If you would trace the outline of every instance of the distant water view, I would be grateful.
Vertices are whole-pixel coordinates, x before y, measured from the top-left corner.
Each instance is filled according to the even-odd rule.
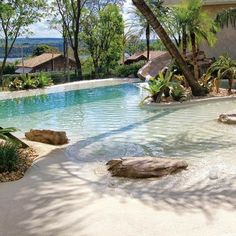
[[[58,48],[62,53],[63,49],[63,39],[61,38],[18,38],[13,48],[11,53],[10,53],[8,61],[11,62],[12,57],[14,61],[17,59],[21,58],[21,49],[23,46],[24,57],[26,57],[31,56],[34,49],[39,45],[45,44]],[[0,46],[0,62],[4,56],[3,51],[4,53],[4,50],[2,46]]]
[[[22,59],[20,58],[9,58],[8,57],[7,62],[13,63],[17,61],[20,61]],[[0,62],[4,61],[3,60],[3,58],[0,58]]]

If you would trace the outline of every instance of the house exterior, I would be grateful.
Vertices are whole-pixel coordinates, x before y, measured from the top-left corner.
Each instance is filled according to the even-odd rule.
[[[132,55],[125,60],[124,64],[128,65],[134,63],[142,61],[147,61],[147,51],[143,51],[145,52],[139,52]],[[149,54],[150,60],[152,60],[161,56],[162,55],[163,55],[167,52],[165,51],[150,51],[150,56]]]
[[[235,29],[231,26],[227,27],[229,28],[226,27],[218,32],[217,35],[217,43],[212,48],[210,47],[206,44],[201,45],[201,49],[205,52],[207,57],[216,57],[216,58],[223,54],[227,53],[232,58],[236,59],[236,29]],[[214,17],[220,12],[224,10],[226,10],[230,8],[236,8],[236,0],[206,0],[202,1],[204,2],[203,8],[207,13],[213,17]],[[181,2],[181,0],[166,0],[164,1],[166,5],[172,5]]]
[[[16,66],[17,68],[15,72],[19,74],[24,73],[34,73],[38,72],[63,71],[65,68],[66,63],[66,59],[62,54],[48,53],[44,53],[44,54],[25,60]],[[69,69],[71,70],[76,68],[76,64],[74,60],[70,59],[69,60]]]

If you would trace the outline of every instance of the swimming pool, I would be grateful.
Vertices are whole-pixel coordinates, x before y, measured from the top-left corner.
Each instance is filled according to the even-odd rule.
[[[212,103],[183,108],[173,108],[165,109],[161,108],[149,109],[140,107],[139,104],[143,96],[143,90],[134,84],[124,84],[122,85],[56,93],[40,96],[23,98],[11,100],[0,101],[0,124],[5,127],[12,126],[17,127],[21,129],[20,135],[32,128],[60,130],[66,131],[70,139],[72,145],[68,147],[67,154],[76,161],[96,162],[105,161],[112,158],[128,156],[150,156],[177,157],[186,159],[198,168],[205,166],[209,167],[206,171],[214,171],[217,169],[225,173],[231,173],[235,174],[235,160],[234,156],[236,141],[236,127],[224,125],[217,122],[217,118],[220,113],[236,111],[236,100],[216,102]]]

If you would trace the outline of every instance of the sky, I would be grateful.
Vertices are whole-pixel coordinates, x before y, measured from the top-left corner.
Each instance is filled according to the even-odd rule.
[[[61,36],[61,35],[58,31],[50,29],[48,24],[47,19],[46,19],[42,21],[37,23],[30,26],[30,28],[33,33],[31,36],[31,37],[36,38],[60,38]],[[131,0],[126,0],[126,1],[123,7],[124,14],[124,18],[127,19],[127,11],[128,9],[131,5]]]

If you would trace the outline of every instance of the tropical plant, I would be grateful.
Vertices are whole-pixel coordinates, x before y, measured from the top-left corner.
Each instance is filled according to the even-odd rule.
[[[8,135],[9,134],[13,132],[19,131],[18,130],[18,129],[13,127],[10,127],[6,128],[1,128],[0,131],[0,139],[7,140],[9,140],[10,139]]]
[[[208,91],[207,89],[200,86],[200,85],[195,79],[193,75],[186,62],[167,33],[161,24],[159,20],[154,14],[150,8],[146,3],[144,0],[132,0],[133,3],[139,10],[144,16],[148,22],[152,27],[158,35],[161,40],[170,54],[176,61],[176,62],[179,66],[183,72],[183,73],[191,88],[193,96],[205,95],[209,92]]]
[[[8,85],[9,89],[14,90],[33,89],[39,88],[43,88],[47,86],[49,86],[53,84],[52,80],[48,75],[41,73],[37,75],[32,75],[28,74],[26,75],[22,75],[13,79],[10,83],[8,80],[9,84]]]
[[[220,56],[218,60],[213,63],[209,68],[207,72],[207,74],[212,76],[218,81],[222,79],[228,79],[229,83],[229,87],[228,91],[230,94],[233,86],[234,79],[236,78],[236,60],[234,60],[227,56]],[[217,94],[219,91],[219,86],[216,86]],[[217,85],[219,84],[216,80],[215,83]]]
[[[141,103],[142,105],[147,99],[151,98],[153,102],[160,103],[163,93],[167,90],[169,90],[170,84],[173,74],[173,72],[171,72],[167,71],[166,73],[160,72],[156,78],[151,78],[148,83],[148,87],[144,87],[145,90],[148,91],[149,95],[146,97],[144,99]]]
[[[37,83],[38,81],[37,87],[40,88],[44,88],[44,87],[53,85],[53,81],[52,80],[48,75],[41,73],[36,77]]]
[[[203,41],[205,41],[211,46],[215,45],[216,39],[216,33],[218,30],[217,24],[215,22],[207,13],[202,10],[202,4],[203,4],[202,0],[182,0],[181,3],[173,7],[173,13],[174,17],[173,18],[176,23],[177,21],[178,28],[180,29],[182,36],[182,45],[183,55],[186,56],[187,49],[187,45],[190,43],[192,52],[194,72],[195,79],[198,80],[199,78],[199,70],[197,62],[197,56],[199,48],[199,44]]]
[[[30,76],[28,75],[24,76],[22,76],[21,79],[22,79],[22,83],[23,89],[36,89],[38,84],[38,81]]]
[[[172,98],[176,101],[178,101],[182,102],[186,100],[185,90],[183,86],[178,82],[173,82],[171,85],[171,94]]]
[[[0,142],[0,173],[7,172],[15,171],[19,162],[20,154],[18,146],[14,143],[8,141],[6,142]]]
[[[236,28],[236,8],[230,8],[228,9],[227,9],[217,14],[215,21],[219,24],[221,28],[228,27],[230,25],[235,28]]]

